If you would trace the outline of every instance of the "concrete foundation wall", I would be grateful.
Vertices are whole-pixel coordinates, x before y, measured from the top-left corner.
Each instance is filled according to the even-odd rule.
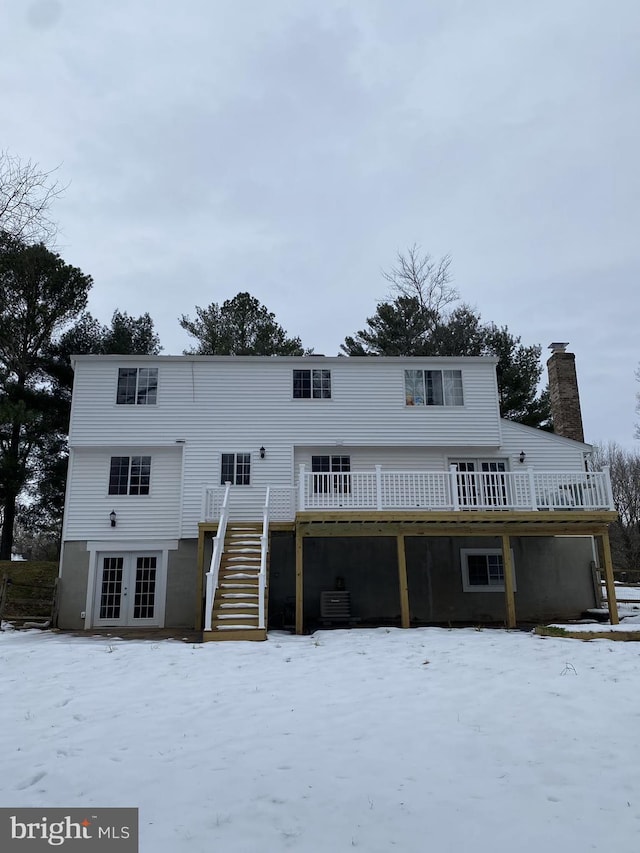
[[[85,611],[86,605],[87,586],[90,555],[86,548],[86,542],[78,541],[64,542],[62,558],[62,571],[59,586],[59,598],[58,627],[65,629],[83,629],[85,620],[81,617],[81,612]]]
[[[165,627],[193,628],[195,624],[197,591],[197,540],[180,540],[177,550],[168,550],[166,607],[165,614]],[[85,541],[71,541],[64,544],[60,585],[58,627],[71,630],[84,628],[84,620],[80,614],[86,610],[86,601],[90,555]],[[153,541],[148,545],[153,548]],[[210,543],[208,551],[210,557]]]
[[[591,538],[525,537],[511,539],[516,583],[515,601],[516,617],[519,622],[538,622],[558,618],[574,618],[596,604],[591,563],[593,556]],[[407,569],[411,618],[413,624],[468,622],[488,623],[505,621],[504,592],[463,592],[460,550],[464,548],[501,548],[501,540],[488,538],[436,538],[408,537],[406,541]]]
[[[322,591],[336,589],[336,578],[351,594],[353,624],[400,624],[400,606],[396,539],[392,537],[360,538],[304,538],[304,612],[305,630],[321,624],[320,595]],[[459,623],[502,623],[505,619],[504,592],[463,592],[460,551],[464,548],[501,548],[500,538],[407,537],[405,541],[411,624],[415,625]],[[591,566],[593,555],[590,537],[523,538],[511,540],[516,578],[516,615],[519,622],[540,622],[558,618],[574,618],[597,603]],[[269,602],[269,626],[273,628],[292,627],[295,610],[295,539],[293,534],[281,534],[272,544]]]
[[[306,630],[321,624],[321,592],[334,590],[340,585],[351,593],[351,613],[354,625],[400,625],[400,604],[396,537],[357,538],[304,538],[304,617]],[[485,538],[406,537],[405,541],[411,624],[416,625],[458,623],[502,623],[506,617],[503,592],[463,592],[460,552],[462,548],[500,548],[500,539]],[[512,538],[516,583],[516,615],[519,622],[538,622],[576,617],[597,603],[591,566],[593,555],[590,537]],[[194,628],[197,604],[197,540],[180,540],[178,549],[168,552],[165,627]],[[295,537],[293,533],[272,533],[271,544],[268,627],[290,629],[295,621]],[[58,625],[64,629],[81,629],[85,625],[80,613],[85,610],[89,556],[84,542],[67,542],[64,548]],[[210,562],[211,540],[207,539],[205,550],[205,569]]]

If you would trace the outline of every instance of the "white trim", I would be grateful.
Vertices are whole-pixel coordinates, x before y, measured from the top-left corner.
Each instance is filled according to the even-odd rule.
[[[468,573],[468,566],[467,557],[471,555],[482,555],[491,556],[496,555],[503,556],[502,548],[462,548],[460,551],[461,569],[463,592],[480,593],[493,593],[495,592],[504,593],[505,589],[504,582],[500,584],[475,585],[469,584]],[[513,549],[510,549],[511,553],[513,588],[516,592],[516,579]]]

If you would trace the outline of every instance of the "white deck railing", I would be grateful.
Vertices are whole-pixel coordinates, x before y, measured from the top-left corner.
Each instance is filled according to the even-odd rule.
[[[224,542],[229,514],[229,503],[230,483],[226,483],[220,509],[219,524],[213,542],[213,552],[209,571],[206,575],[205,616],[205,631],[212,631],[212,613],[215,594],[219,580],[219,572],[222,554],[224,550]]]
[[[501,510],[535,511],[544,510],[610,510],[614,508],[608,468],[598,472],[574,471],[570,472],[538,471],[530,468],[505,472],[458,472],[454,465],[447,471],[385,471],[378,465],[374,471],[330,473],[313,473],[300,466],[297,487],[279,486],[270,488],[269,517],[271,521],[291,521],[297,511],[384,510],[460,511]],[[215,520],[214,508],[221,506],[223,499],[221,487],[210,487],[205,490],[204,506],[207,520]],[[255,518],[261,511],[258,504],[252,511],[252,500],[234,504],[234,513],[242,513],[243,518]]]
[[[470,510],[585,510],[614,509],[608,469],[598,472],[542,472],[531,469],[509,472],[459,472],[454,465],[447,471],[402,472],[384,470],[378,465],[374,471],[343,473],[309,473],[300,465],[298,484],[298,510]]]

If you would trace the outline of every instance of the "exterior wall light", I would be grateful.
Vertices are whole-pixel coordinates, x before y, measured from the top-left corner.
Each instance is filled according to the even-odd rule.
[[[266,451],[264,446],[261,446],[259,451],[261,460],[262,459],[264,459],[266,454]]]
[[[111,527],[116,527],[116,521],[117,517],[116,513],[113,509],[109,515],[110,523]]]
[[[521,451],[519,455],[519,461],[522,465],[525,461],[526,457],[526,453],[523,451]]]

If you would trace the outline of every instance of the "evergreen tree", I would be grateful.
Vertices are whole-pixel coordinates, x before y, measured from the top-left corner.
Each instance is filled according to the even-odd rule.
[[[2,508],[2,532],[0,538],[0,559],[10,559],[13,540],[13,531],[18,497],[31,478],[38,449],[44,446],[58,402],[47,385],[43,362],[45,352],[55,334],[84,309],[93,280],[78,269],[66,264],[61,257],[41,244],[29,246],[5,235],[0,241],[0,389],[0,504]]]
[[[214,355],[301,355],[305,354],[299,337],[288,338],[286,332],[277,322],[274,314],[247,292],[242,292],[220,305],[214,302],[205,308],[196,306],[196,316],[193,320],[184,314],[180,319],[180,325],[198,341],[197,346],[185,354]]]
[[[449,269],[450,259],[445,257],[438,263],[433,262],[429,255],[421,256],[415,245],[404,256],[399,254],[396,266],[384,276],[392,286],[388,299],[378,304],[375,314],[367,319],[366,328],[347,338],[341,348],[347,356],[470,356],[493,355],[498,358],[497,371],[501,416],[527,425],[550,428],[550,407],[547,391],[537,392],[542,371],[540,346],[526,346],[505,327],[483,323],[479,312],[464,303],[449,307],[460,298],[450,283]]]

